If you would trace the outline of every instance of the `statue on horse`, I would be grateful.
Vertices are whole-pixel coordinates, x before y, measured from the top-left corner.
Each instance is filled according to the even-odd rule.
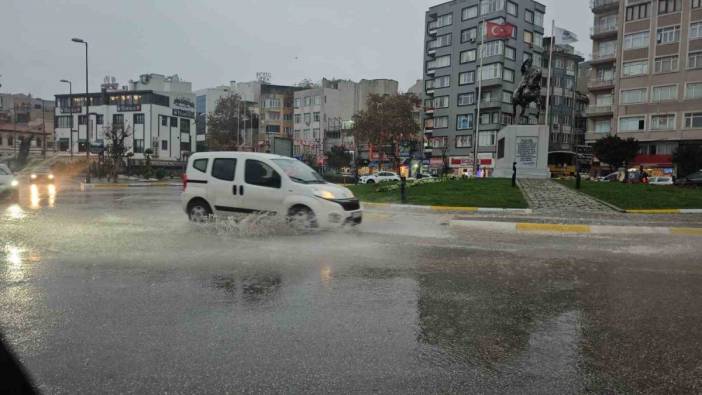
[[[533,66],[533,62],[531,58],[527,58],[523,63],[521,67],[522,79],[517,90],[513,94],[512,100],[513,110],[512,118],[513,123],[520,124],[526,113],[526,111],[530,103],[537,103],[537,123],[540,116],[542,105],[541,86],[543,74],[541,68]],[[519,118],[516,118],[517,110],[517,106],[521,106],[521,112]]]

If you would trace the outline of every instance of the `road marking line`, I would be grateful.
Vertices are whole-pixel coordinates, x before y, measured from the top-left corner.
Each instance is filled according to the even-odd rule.
[[[460,207],[440,206],[431,206],[431,210],[436,211],[444,212],[448,211],[469,212],[476,212],[480,209],[476,207]]]
[[[636,214],[676,214],[681,213],[681,209],[637,209],[635,210],[626,210],[627,213]]]
[[[698,236],[702,236],[702,228],[695,228],[677,227],[673,227],[675,228],[670,228],[670,233],[674,235],[679,235]]]
[[[517,231],[522,232],[538,232],[561,233],[591,233],[591,227],[588,225],[574,225],[552,224],[523,223],[522,223],[516,223]]]

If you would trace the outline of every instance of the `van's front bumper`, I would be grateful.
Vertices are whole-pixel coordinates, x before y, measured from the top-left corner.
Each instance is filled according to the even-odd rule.
[[[358,225],[362,223],[363,213],[360,207],[360,202],[356,199],[346,199],[330,200],[318,198],[318,206],[316,212],[316,217],[318,224],[321,228],[325,228],[342,227],[346,225]]]

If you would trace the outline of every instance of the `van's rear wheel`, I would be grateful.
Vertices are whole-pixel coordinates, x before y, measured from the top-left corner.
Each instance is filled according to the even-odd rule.
[[[191,221],[197,223],[205,223],[209,221],[212,214],[210,207],[205,202],[197,200],[198,201],[191,202],[188,207],[188,216]]]
[[[315,215],[312,210],[307,207],[301,206],[296,206],[291,209],[288,215],[287,220],[288,224],[294,229],[298,231],[307,231],[317,227],[318,226]]]

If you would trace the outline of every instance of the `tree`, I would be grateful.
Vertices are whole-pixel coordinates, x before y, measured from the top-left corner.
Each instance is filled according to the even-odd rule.
[[[151,163],[151,155],[153,155],[153,150],[151,149],[146,149],[143,154],[144,154],[145,158],[145,165],[143,173],[143,178],[148,179],[153,178],[154,172],[153,174],[153,169]]]
[[[238,150],[241,142],[244,140],[241,135],[237,136],[237,133],[241,134],[242,130],[242,120],[246,112],[245,105],[238,94],[230,94],[219,99],[214,112],[209,115],[207,121],[208,128],[207,139],[208,149],[214,151],[231,151]]]
[[[677,167],[678,176],[683,177],[702,169],[702,145],[681,145],[673,152],[673,162]]]
[[[307,88],[308,89],[312,88],[316,88],[320,86],[320,84],[318,83],[316,83],[309,78],[305,78],[297,84],[297,87]]]
[[[352,156],[344,146],[333,146],[330,151],[326,153],[327,157],[327,162],[328,166],[334,169],[338,169],[349,166],[352,159]]]
[[[631,163],[638,153],[639,151],[639,142],[633,138],[628,138],[624,140],[617,136],[606,136],[595,142],[593,146],[593,152],[601,162],[607,163],[612,171],[622,166],[624,162]]]
[[[125,140],[131,136],[130,128],[107,126],[104,132],[107,143],[107,153],[111,163],[111,167],[110,171],[113,182],[116,183],[123,159],[126,155]]]
[[[387,153],[391,154],[395,162],[395,168],[399,168],[399,158],[396,153],[401,142],[418,140],[420,136],[418,132],[420,128],[414,116],[415,109],[419,104],[419,99],[412,93],[400,95],[370,95],[367,102],[367,110],[361,111],[354,116],[354,126],[353,135],[357,147],[361,144],[369,144],[378,148],[381,153],[381,161]],[[383,149],[383,147],[391,149]]]
[[[32,135],[23,135],[18,137],[19,141],[19,147],[17,159],[17,164],[21,167],[25,165],[27,161],[29,154],[31,143],[35,137]]]

